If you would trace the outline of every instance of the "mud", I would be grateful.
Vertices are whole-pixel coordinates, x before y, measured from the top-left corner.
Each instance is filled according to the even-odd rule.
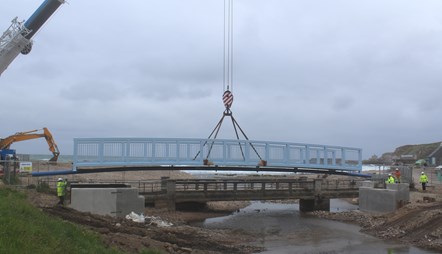
[[[42,210],[49,214],[77,224],[82,225],[89,229],[101,234],[106,245],[115,247],[123,251],[131,253],[136,253],[141,251],[146,248],[150,248],[169,253],[251,253],[259,251],[261,249],[244,244],[253,240],[252,235],[236,234],[228,230],[206,230],[201,228],[193,227],[183,224],[170,227],[158,227],[151,224],[147,221],[144,223],[137,223],[126,219],[107,216],[101,216],[80,212],[69,208],[53,207],[46,207]]]
[[[318,211],[311,213],[321,218],[336,220],[356,224],[360,226],[362,232],[375,236],[381,239],[387,239],[396,240],[403,243],[442,253],[442,202],[437,202],[427,203],[424,198],[429,194],[417,193],[412,193],[413,196],[421,196],[420,202],[413,202],[392,213],[380,215],[365,213],[358,211],[351,211],[334,213]]]
[[[68,208],[53,207],[57,200],[54,195],[38,193],[33,190],[27,190],[30,202],[42,209],[46,213],[83,226],[100,234],[105,244],[119,249],[128,253],[137,253],[146,248],[151,248],[166,253],[254,253],[264,251],[263,247],[258,247],[253,244],[259,236],[251,232],[247,233],[243,230],[239,231],[228,229],[208,229],[190,225],[197,221],[202,221],[207,218],[224,216],[240,208],[247,206],[248,202],[210,203],[207,211],[191,212],[170,212],[151,208],[145,210],[145,214],[151,216],[159,216],[162,220],[173,223],[173,227],[159,227],[152,224],[148,221],[144,223],[138,223],[122,218],[116,218],[109,216],[102,216],[81,212]],[[424,202],[424,197],[429,194],[413,193],[413,199],[416,200],[393,213],[381,215],[365,213],[358,211],[330,212],[317,211],[310,214],[323,218],[357,224],[362,228],[362,232],[384,239],[398,240],[403,243],[442,253],[442,202]]]
[[[100,234],[105,244],[119,249],[128,253],[137,253],[146,248],[156,249],[164,253],[206,253],[210,254],[225,253],[254,253],[264,251],[263,247],[258,247],[253,245],[258,236],[250,232],[227,229],[208,229],[195,226],[190,226],[196,221],[202,221],[207,218],[223,216],[247,206],[249,202],[210,202],[206,211],[190,212],[168,212],[163,210],[145,209],[145,215],[154,216],[160,216],[163,220],[173,223],[173,227],[158,227],[149,223],[136,223],[129,220],[80,212],[67,208],[53,207],[58,202],[54,194],[39,193],[34,190],[27,190],[28,197],[32,204],[49,214],[83,226]],[[423,193],[418,191],[411,192],[411,202],[394,213],[381,215],[365,213],[358,211],[334,212],[313,212],[312,214],[321,218],[342,221],[359,225],[364,232],[382,239],[391,239],[437,252],[442,254],[442,204],[440,188],[435,191]],[[110,179],[122,178],[129,179],[159,179],[165,172],[150,172],[148,173],[121,173],[99,174],[100,177],[106,176]],[[189,175],[176,172],[166,172],[169,177],[185,178]],[[93,180],[92,174],[87,174],[87,180]]]
[[[85,227],[100,234],[106,246],[114,247],[127,253],[138,253],[147,248],[158,250],[162,253],[192,253],[199,254],[206,253],[210,254],[227,253],[255,253],[263,250],[263,248],[250,245],[255,239],[253,235],[241,233],[230,230],[212,230],[189,226],[188,223],[195,221],[200,221],[206,218],[226,215],[239,207],[247,206],[248,202],[234,202],[230,204],[209,204],[209,209],[205,212],[170,212],[153,209],[146,209],[145,214],[151,216],[161,216],[161,219],[174,224],[172,227],[159,227],[152,224],[147,219],[145,223],[139,223],[133,222],[124,218],[117,218],[109,216],[104,216],[81,212],[75,210],[67,207],[58,207],[53,205],[57,203],[57,199],[54,195],[39,193],[34,190],[27,190],[27,196],[31,203],[40,208],[46,213]]]

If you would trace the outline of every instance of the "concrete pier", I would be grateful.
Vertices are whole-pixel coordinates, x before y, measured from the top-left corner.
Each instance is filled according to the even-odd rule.
[[[155,203],[155,208],[160,209],[165,209],[171,211],[177,210],[176,209],[176,200],[175,196],[176,192],[176,181],[174,180],[170,180],[169,177],[162,177],[161,180],[161,190],[162,194],[155,197],[154,205]]]
[[[392,212],[403,206],[409,202],[410,198],[409,188],[409,184],[405,183],[393,184],[386,184],[386,189],[375,188],[367,181],[359,190],[359,206],[361,211],[373,212],[384,213]]]
[[[71,184],[71,206],[72,208],[80,211],[103,215],[108,215],[116,217],[123,217],[133,212],[140,214],[144,214],[144,206],[145,200],[143,196],[140,196],[137,188],[131,188],[130,186],[122,184]]]

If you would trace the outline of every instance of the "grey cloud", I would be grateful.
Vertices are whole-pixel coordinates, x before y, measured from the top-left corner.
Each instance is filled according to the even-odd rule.
[[[249,0],[236,2],[234,30],[234,103],[232,109],[238,121],[252,139],[363,147],[365,157],[390,151],[396,146],[411,143],[437,142],[442,105],[440,99],[442,56],[442,34],[441,1],[364,0],[360,1],[342,0],[336,1]],[[207,137],[224,110],[221,100],[223,85],[223,1],[131,1],[98,1],[72,1],[62,7],[35,37],[34,48],[30,55],[18,57],[0,78],[2,98],[0,106],[14,112],[7,125],[0,126],[0,134],[47,126],[62,145],[61,150],[69,153],[72,137],[119,136]],[[21,0],[7,0],[0,10],[0,28],[6,29],[12,17],[28,18],[40,3]],[[38,153],[41,149],[29,145],[20,149]],[[230,130],[227,125],[223,135],[230,136]]]

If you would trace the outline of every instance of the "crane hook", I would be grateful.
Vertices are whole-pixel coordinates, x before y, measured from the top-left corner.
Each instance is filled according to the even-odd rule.
[[[222,97],[224,105],[227,111],[228,110],[231,108],[233,101],[233,93],[228,90],[227,90],[223,93],[223,97]]]

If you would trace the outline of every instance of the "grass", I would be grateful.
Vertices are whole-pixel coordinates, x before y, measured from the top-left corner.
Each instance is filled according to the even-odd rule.
[[[101,241],[100,235],[74,224],[63,221],[58,218],[51,217],[44,213],[27,202],[25,194],[20,192],[5,188],[0,188],[0,253],[16,254],[29,253],[61,253],[65,254],[98,253],[123,253],[117,250],[105,247]],[[146,250],[142,254],[159,253]]]
[[[57,191],[52,191],[49,185],[45,182],[43,182],[39,183],[36,187],[36,191],[38,192],[45,193],[49,193],[54,192],[54,193]]]

